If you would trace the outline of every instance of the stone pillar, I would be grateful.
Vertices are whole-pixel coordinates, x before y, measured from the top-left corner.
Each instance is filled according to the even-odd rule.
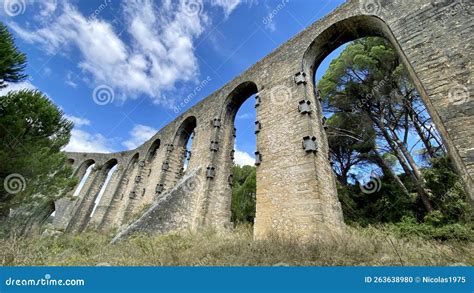
[[[133,184],[132,191],[129,195],[129,200],[124,213],[124,221],[128,223],[137,211],[144,199],[146,189],[145,188],[147,181],[150,169],[149,165],[147,164],[145,160],[139,161],[137,175],[131,179]]]
[[[69,232],[79,232],[83,221],[84,221],[87,207],[90,205],[92,195],[97,188],[98,183],[100,180],[101,174],[101,170],[96,166],[94,166],[85,183],[81,190],[76,203],[74,207],[73,215],[68,225],[66,230]]]
[[[234,163],[232,157],[234,149],[234,143],[235,139],[234,134],[234,117],[226,117],[227,113],[223,113],[218,123],[219,126],[212,125],[210,129],[212,141],[218,142],[218,151],[211,151],[211,165],[214,169],[214,177],[209,180],[209,184],[205,190],[206,200],[203,204],[202,216],[204,225],[210,226],[218,230],[227,229],[232,227],[231,218],[231,200],[232,190],[229,181]]]
[[[261,163],[257,168],[257,201],[254,233],[256,239],[263,239],[272,235],[292,239],[307,240],[331,237],[333,233],[339,233],[343,225],[342,211],[337,195],[333,173],[328,161],[328,153],[327,142],[321,124],[321,115],[314,107],[316,103],[311,99],[312,110],[311,114],[301,114],[298,109],[299,101],[307,99],[306,95],[309,90],[307,80],[296,85],[295,78],[296,72],[291,75],[273,83],[260,92],[261,102],[257,109],[257,116],[262,126],[258,136],[257,149],[261,156]],[[316,151],[306,151],[303,147],[303,140],[306,136],[318,146]]]
[[[70,222],[74,212],[77,205],[82,199],[80,193],[78,196],[74,196],[74,194],[85,174],[90,165],[83,163],[75,170],[73,176],[77,178],[78,182],[73,190],[72,190],[66,195],[55,202],[55,216],[53,221],[53,225],[58,229],[65,230]],[[84,191],[85,184],[82,189]]]
[[[124,170],[123,166],[118,164],[117,168],[112,175],[100,200],[91,218],[87,227],[93,228],[97,228],[103,220],[105,216],[106,212],[112,203],[114,197],[121,183],[121,180],[123,176]]]
[[[155,156],[149,161],[151,162],[147,162],[149,172],[146,176],[145,193],[142,203],[142,206],[151,203],[154,199],[158,198],[161,193],[157,193],[157,185],[160,184],[160,180],[162,173],[162,166],[165,159],[166,153],[166,146],[163,146],[156,150]]]
[[[131,193],[133,189],[135,183],[134,181],[139,172],[139,163],[135,162],[129,169],[129,171],[131,167],[131,172],[127,172],[122,182],[123,186],[117,194],[115,199],[110,207],[103,224],[110,223],[108,227],[118,227],[125,224],[125,213],[128,206],[130,202]]]

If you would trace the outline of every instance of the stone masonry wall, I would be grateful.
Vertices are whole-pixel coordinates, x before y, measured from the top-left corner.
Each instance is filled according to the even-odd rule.
[[[127,231],[166,232],[174,229],[208,227],[225,230],[230,227],[230,202],[231,190],[229,183],[233,142],[233,116],[227,115],[229,106],[238,108],[239,104],[229,104],[229,98],[245,100],[256,90],[258,94],[257,119],[261,124],[256,147],[261,156],[261,163],[257,168],[257,206],[254,233],[258,240],[273,235],[290,238],[315,239],[339,233],[344,226],[333,174],[328,159],[328,145],[313,77],[321,61],[337,47],[349,41],[368,36],[384,36],[396,47],[427,107],[463,180],[471,201],[474,197],[472,178],[474,174],[474,128],[472,91],[473,2],[466,0],[351,0],[306,29],[240,75],[175,119],[144,144],[135,150],[111,154],[94,154],[68,153],[77,169],[85,162],[92,160],[99,166],[112,159],[116,159],[119,167],[109,185],[90,224],[87,215],[92,200],[103,178],[99,171],[93,172],[77,198],[59,200],[56,206],[59,217],[54,222],[70,231],[79,231],[85,227],[92,229],[98,225],[103,228],[128,227],[130,215],[151,204],[139,221],[130,226]],[[189,165],[182,179],[175,174],[179,167],[179,146],[169,151],[167,145],[176,145],[181,127],[191,116],[197,120]],[[298,110],[299,101],[310,101],[311,113],[301,114]],[[306,151],[303,147],[304,137],[317,145],[317,151]],[[152,146],[158,139],[161,143],[152,160],[147,160]],[[138,153],[137,169],[126,167]],[[211,141],[217,141],[219,148],[211,151]],[[192,178],[191,188],[183,188],[187,179]],[[138,195],[132,200],[129,196],[134,187]],[[221,127],[215,127],[213,119],[220,119]],[[163,170],[164,163],[171,164],[172,169]]]

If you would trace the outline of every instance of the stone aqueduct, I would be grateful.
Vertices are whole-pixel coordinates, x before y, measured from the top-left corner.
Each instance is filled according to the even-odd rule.
[[[328,146],[313,77],[321,61],[336,48],[345,43],[365,36],[382,36],[389,40],[397,49],[428,109],[460,174],[472,202],[473,197],[474,153],[474,104],[469,94],[473,89],[471,76],[473,55],[473,1],[449,0],[422,1],[418,0],[350,0],[287,42],[239,76],[197,104],[164,127],[149,140],[135,150],[108,154],[86,153],[67,153],[76,175],[81,179],[90,165],[95,164],[78,196],[66,196],[55,203],[54,226],[70,232],[79,232],[85,229],[108,229],[114,227],[123,227],[115,239],[126,237],[134,232],[161,233],[179,229],[197,229],[201,227],[212,227],[218,230],[231,228],[230,216],[231,190],[229,180],[233,163],[234,131],[234,118],[239,107],[248,97],[256,98],[257,172],[256,214],[254,233],[257,239],[266,238],[270,233],[286,237],[311,239],[324,236],[342,228],[344,224],[334,178],[328,158]],[[194,135],[190,158],[186,172],[182,170],[186,143],[190,135]],[[93,214],[94,203],[109,171],[114,165],[116,168]]]

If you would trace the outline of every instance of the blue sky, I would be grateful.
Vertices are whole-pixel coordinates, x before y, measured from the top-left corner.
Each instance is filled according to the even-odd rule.
[[[69,0],[0,0],[0,17],[14,35],[18,46],[28,57],[27,74],[31,77],[23,83],[10,86],[9,90],[21,87],[37,88],[47,94],[75,123],[70,144],[65,149],[69,151],[108,152],[125,150],[135,148],[180,114],[228,82],[312,23],[330,12],[345,1],[339,0],[294,0],[266,1],[262,0],[156,1],[139,0],[131,1],[89,0],[85,1]],[[236,121],[238,132],[236,161],[241,164],[251,164],[255,146],[253,101],[249,99],[240,109]],[[202,88],[188,103],[186,98],[198,87]],[[318,75],[323,73],[328,64],[328,59],[320,68]]]

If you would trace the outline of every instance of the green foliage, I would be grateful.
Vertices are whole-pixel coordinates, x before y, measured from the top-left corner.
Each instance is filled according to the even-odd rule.
[[[64,118],[62,112],[52,103],[50,99],[38,91],[32,90],[20,90],[22,91],[10,92],[4,96],[0,97],[0,101],[3,106],[0,110],[0,212],[5,216],[9,214],[10,209],[20,207],[31,214],[33,208],[54,210],[51,203],[63,190],[71,188],[77,181],[70,178],[72,172],[71,168],[66,166],[66,155],[60,151],[68,142],[73,124]],[[11,174],[18,174],[25,180],[20,184],[24,187],[12,193],[4,188],[9,183],[4,181]]]
[[[231,218],[234,223],[244,223],[246,222],[253,223],[255,217],[256,193],[256,169],[254,166],[233,166],[233,178],[232,195],[231,212],[232,216]]]
[[[368,98],[375,100],[380,97],[374,93],[391,93],[392,87],[391,78],[398,78],[393,73],[400,71],[399,66],[399,62],[397,54],[393,48],[385,39],[377,37],[369,37],[357,40],[347,46],[340,56],[332,61],[328,69],[318,84],[318,88],[327,107],[331,108],[335,108],[339,110],[352,111],[356,110],[358,103],[361,99]]]
[[[455,241],[474,241],[474,227],[472,223],[468,224],[462,224],[458,223],[452,224],[440,225],[440,219],[443,215],[438,211],[436,211],[424,218],[426,223],[421,223],[412,217],[405,217],[399,222],[395,224],[389,225],[390,230],[400,236],[406,237],[411,236],[417,236],[426,239],[434,239],[446,241],[446,240]]]
[[[385,177],[380,177],[381,189],[377,192],[370,194],[366,194],[361,191],[358,182],[354,185],[338,185],[338,193],[346,222],[352,225],[360,225],[364,226],[382,223],[386,223],[401,235],[414,235],[442,240],[454,238],[461,240],[473,241],[473,227],[469,219],[472,212],[466,198],[459,176],[455,174],[452,165],[447,157],[432,159],[432,166],[423,170],[427,180],[427,184],[433,191],[432,199],[435,207],[433,212],[426,214],[420,208],[414,188],[407,179],[401,176],[405,184],[412,191],[410,199],[394,184]]]
[[[419,168],[410,151],[402,152],[402,145],[407,146],[409,133],[415,133],[420,139],[424,134],[420,122],[421,117],[425,124],[431,118],[423,116],[425,107],[408,75],[407,71],[400,62],[396,51],[386,39],[375,37],[370,37],[357,40],[347,46],[338,58],[333,60],[318,85],[324,104],[325,111],[331,114],[327,122],[330,153],[334,170],[338,179],[338,191],[346,222],[364,226],[379,223],[397,223],[407,218],[415,219],[426,231],[427,235],[443,238],[443,232],[458,230],[448,225],[466,222],[470,217],[470,208],[459,177],[455,173],[448,159],[443,156],[442,148],[431,149],[427,156],[435,157],[422,172],[422,176],[417,176]],[[379,178],[382,187],[379,191],[369,194],[362,192],[356,178],[349,178],[358,172],[365,173],[367,169],[372,168],[371,164],[376,164],[385,174]],[[396,174],[397,162],[404,164],[404,174]],[[414,163],[408,164],[407,153]],[[433,141],[426,142],[425,135],[424,145],[430,145]],[[396,140],[401,143],[392,143]]]
[[[432,195],[431,200],[434,206],[441,214],[438,218],[441,224],[447,224],[465,221],[470,218],[470,214],[471,212],[469,203],[467,201],[467,195],[466,195],[462,185],[461,178],[455,173],[454,168],[446,155],[442,157],[430,159],[431,167],[423,170],[423,174],[426,181],[426,185],[432,190]]]
[[[66,155],[60,151],[69,141],[71,131],[73,124],[64,118],[63,112],[58,109],[47,96],[36,90],[21,90],[8,93],[0,98],[0,218],[2,224],[0,233],[18,233],[23,234],[30,233],[34,227],[38,228],[50,215],[54,210],[54,200],[76,185],[77,179],[71,178],[72,170],[66,163]],[[0,22],[0,88],[6,87],[8,83],[19,82],[27,76],[23,74],[26,64],[26,55],[20,52],[15,45],[13,38],[4,25]]]
[[[32,228],[39,225],[47,219],[54,210],[54,200],[76,185],[77,179],[71,178],[72,170],[66,163],[66,155],[60,151],[68,143],[73,124],[63,117],[63,112],[58,109],[47,96],[36,90],[22,90],[13,92],[11,91],[0,97],[0,218],[2,222],[1,233],[14,231],[22,234],[30,232]],[[13,38],[4,25],[0,22],[0,88],[6,87],[8,83],[21,81],[27,76],[23,74],[26,64],[26,55],[20,52],[15,45]]]
[[[389,179],[384,177],[379,177],[380,183],[380,190],[370,194],[362,192],[358,182],[353,185],[338,185],[338,195],[342,206],[345,222],[352,224],[356,224],[366,226],[370,224],[387,223],[392,223],[400,221],[405,216],[414,216],[415,210],[416,195],[414,193],[412,197],[407,197],[400,188]]]
[[[14,43],[14,40],[12,36],[9,32],[4,24],[0,22],[0,88],[6,87],[6,82],[18,82],[27,77],[23,73],[23,71],[26,66],[26,55],[18,50]]]
[[[375,148],[375,132],[370,121],[364,121],[363,117],[352,113],[340,112],[331,116],[327,121],[328,131],[327,131],[330,150],[330,154],[333,164],[333,168],[340,183],[347,184],[348,175],[352,167],[366,160],[366,154]]]

